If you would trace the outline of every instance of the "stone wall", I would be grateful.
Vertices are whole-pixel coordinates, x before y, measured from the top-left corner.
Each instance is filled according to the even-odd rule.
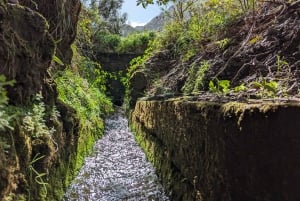
[[[195,102],[180,98],[161,101],[138,101],[131,117],[131,126],[135,132],[136,138],[146,152],[148,158],[157,167],[157,171],[172,200],[177,201],[183,200],[214,201],[277,201],[300,200],[299,188],[300,184],[300,137],[299,133],[300,127],[300,103],[277,104],[264,102],[255,104],[237,103],[233,102],[224,104],[209,102]]]

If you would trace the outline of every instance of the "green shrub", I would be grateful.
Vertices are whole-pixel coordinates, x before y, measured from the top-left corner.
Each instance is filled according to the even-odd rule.
[[[60,76],[55,79],[59,93],[59,98],[65,103],[71,106],[76,110],[79,117],[81,121],[82,129],[86,129],[93,132],[96,132],[103,129],[103,122],[102,117],[113,110],[112,104],[109,98],[95,86],[92,85],[88,80],[73,72],[69,69],[64,70]]]
[[[120,35],[103,32],[100,32],[96,34],[96,40],[94,46],[95,46],[95,50],[96,52],[107,53],[111,53],[116,52],[116,51],[120,44],[121,40],[121,39]]]
[[[186,81],[184,86],[182,89],[184,93],[188,94],[192,93],[196,93],[203,89],[204,87],[204,85],[203,80],[206,73],[210,66],[210,64],[208,61],[204,60],[204,62],[203,60],[200,66],[193,64],[189,71],[189,75],[187,81]]]
[[[125,37],[121,37],[120,35],[103,32],[101,32],[96,35],[96,39],[95,50],[96,52],[105,53],[129,53],[142,54],[148,46],[149,42],[155,38],[155,33],[153,32],[144,32],[131,34]]]
[[[99,91],[104,92],[106,91],[106,85],[107,77],[109,77],[110,76],[108,72],[101,69],[101,65],[87,57],[82,57],[79,69],[78,70],[79,75],[87,80],[90,84],[91,85],[99,90]]]
[[[122,37],[121,40],[121,42],[117,50],[118,53],[133,53],[140,54],[144,52],[147,49],[149,42],[155,38],[155,33],[153,32],[140,32],[142,33],[137,33],[131,34],[126,37]]]
[[[188,59],[196,54],[197,50],[201,50],[201,41],[208,41],[217,39],[219,34],[221,33],[225,26],[225,25],[229,23],[242,13],[241,7],[237,1],[233,0],[220,1],[214,0],[208,0],[201,4],[197,3],[193,5],[190,12],[191,16],[187,22],[183,21],[174,21],[166,25],[162,33],[157,37],[153,43],[153,49],[156,50],[167,48],[171,49],[175,58],[181,57],[184,61]]]
[[[41,98],[43,98],[41,94],[37,94],[34,99],[33,102],[32,106],[28,107],[29,111],[25,112],[25,115],[22,121],[23,123],[22,127],[31,137],[36,138],[47,136],[47,137],[51,137],[51,135],[55,132],[55,128],[49,128],[46,124],[46,117],[45,119],[46,112],[46,108],[44,103]]]

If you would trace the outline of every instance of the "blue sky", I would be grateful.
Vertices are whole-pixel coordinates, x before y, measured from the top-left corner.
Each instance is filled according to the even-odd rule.
[[[153,18],[161,13],[161,9],[159,6],[155,5],[148,5],[146,9],[144,9],[141,5],[139,6],[136,5],[136,0],[124,0],[123,7],[122,5],[121,13],[122,13],[126,12],[128,15],[128,23],[135,27],[135,26],[144,25],[148,22]],[[91,0],[81,0],[87,5],[89,5],[90,1]]]
[[[121,12],[122,13],[126,12],[128,15],[128,23],[135,27],[135,26],[142,25],[146,24],[148,22],[154,17],[160,14],[161,10],[159,6],[155,5],[150,5],[145,9],[140,5],[141,6],[136,6],[136,0],[124,0],[124,1]]]

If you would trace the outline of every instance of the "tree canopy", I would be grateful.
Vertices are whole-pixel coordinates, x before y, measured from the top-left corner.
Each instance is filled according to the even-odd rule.
[[[152,0],[137,0],[136,3],[137,1],[137,5],[141,5],[145,8],[146,7],[150,4],[155,4],[155,3],[159,5],[165,5],[170,2],[176,2],[176,0],[154,0],[156,1]]]
[[[99,13],[101,20],[103,20],[105,23],[106,27],[105,27],[110,33],[119,34],[120,34],[120,29],[125,23],[127,19],[127,15],[126,13],[120,14],[119,10],[120,10],[124,1],[125,0],[100,0],[98,6]]]

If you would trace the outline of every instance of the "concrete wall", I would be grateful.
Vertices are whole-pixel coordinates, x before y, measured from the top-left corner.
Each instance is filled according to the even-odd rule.
[[[146,152],[149,159],[156,167],[166,189],[174,201],[181,200],[187,201],[191,200],[208,201],[289,201],[300,200],[300,116],[300,103],[286,104],[262,103],[257,104],[229,103],[224,104],[207,102],[194,102],[179,98],[174,100],[156,101],[138,101],[131,117],[131,125],[135,133],[137,140]]]

